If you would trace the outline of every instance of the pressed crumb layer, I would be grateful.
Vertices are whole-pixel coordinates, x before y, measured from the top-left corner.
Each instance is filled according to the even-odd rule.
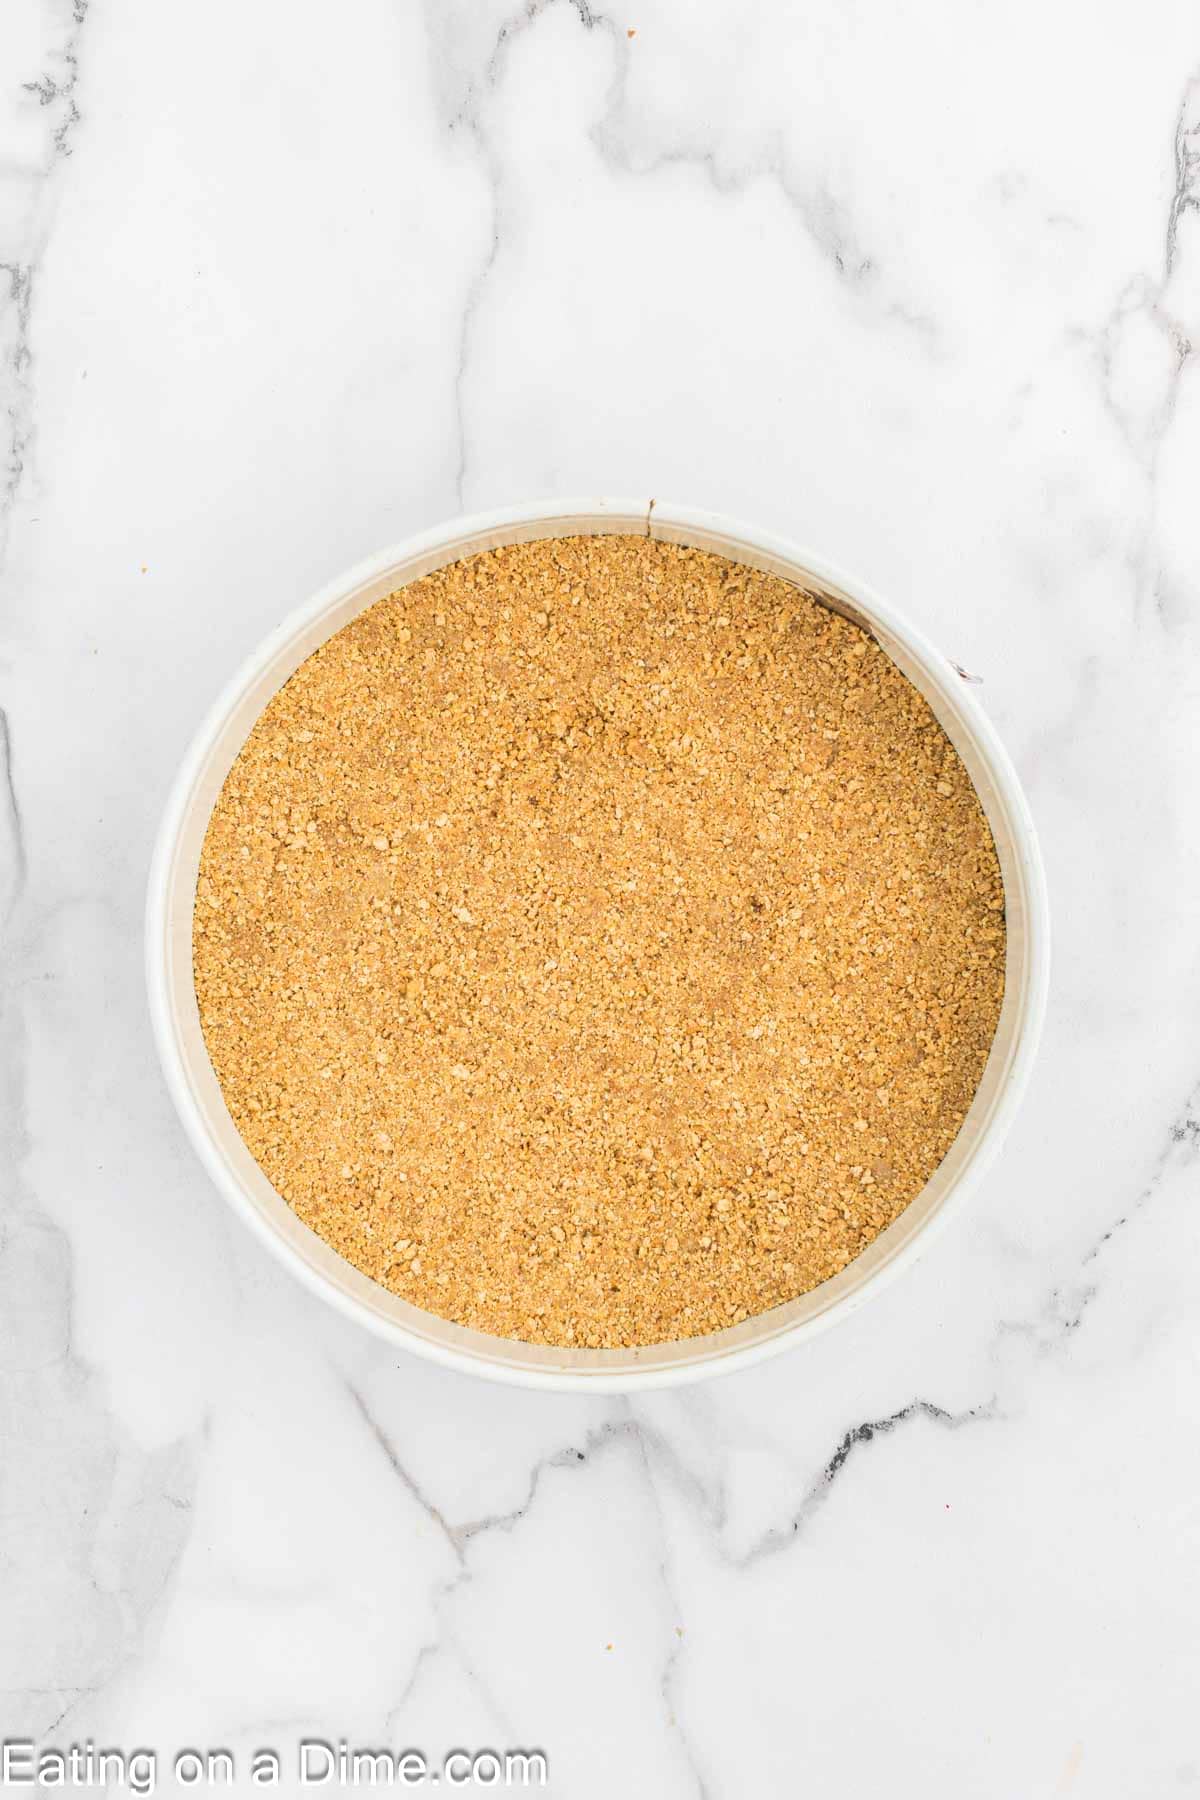
[[[707,554],[635,537],[579,537],[498,549],[445,568],[385,598],[320,647],[266,707],[224,783],[203,847],[194,921],[194,969],[203,1033],[231,1115],[256,1161],[297,1214],[360,1270],[421,1308],[486,1332],[559,1346],[626,1347],[710,1333],[796,1297],[843,1269],[914,1199],[952,1143],[979,1083],[1003,1002],[1004,889],[991,836],[967,773],[926,703],[867,635],[787,582]]]

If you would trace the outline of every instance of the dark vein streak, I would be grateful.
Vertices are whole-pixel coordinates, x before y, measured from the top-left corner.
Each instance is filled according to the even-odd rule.
[[[12,863],[12,878],[7,891],[6,912],[10,917],[25,888],[28,870],[24,828],[21,808],[16,789],[13,768],[12,734],[6,709],[0,708],[0,801],[7,815],[9,840]]]

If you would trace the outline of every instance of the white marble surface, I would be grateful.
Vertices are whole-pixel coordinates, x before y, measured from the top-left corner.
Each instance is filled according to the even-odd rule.
[[[555,1796],[975,1800],[1159,1800],[1200,1790],[1200,1229],[1197,778],[1200,753],[1200,17],[1190,0],[965,8],[943,1],[630,0],[627,12],[485,0],[256,1],[8,0],[0,13],[0,419],[9,780],[0,790],[5,898],[0,1283],[0,1737],[289,1750],[304,1735],[419,1746],[543,1746]],[[231,665],[316,584],[360,556],[455,512],[554,493],[664,495],[786,531],[876,584],[972,671],[1028,785],[1047,860],[1057,935],[1049,1029],[1027,1104],[994,1174],[913,1275],[812,1347],[705,1388],[632,1402],[497,1391],[393,1355],[277,1271],[216,1196],[177,1128],[154,1063],[143,1000],[139,936],[146,858],[173,764]]]

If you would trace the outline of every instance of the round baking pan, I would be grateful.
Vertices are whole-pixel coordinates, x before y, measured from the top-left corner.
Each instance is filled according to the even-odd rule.
[[[853,1311],[910,1263],[967,1197],[997,1152],[1030,1071],[1046,1003],[1049,929],[1045,882],[1030,814],[1009,759],[962,673],[891,606],[808,550],[722,517],[657,501],[582,500],[528,505],[452,521],[373,557],[332,582],[279,626],[235,675],[192,741],[170,792],[149,878],[146,930],[147,981],[152,1020],[167,1084],[188,1135],[221,1192],[279,1260],[329,1302],[391,1342],[448,1366],[507,1382],[553,1389],[621,1390],[681,1383],[726,1372],[795,1345]],[[924,697],[963,760],[993,832],[1004,883],[1007,932],[1005,997],[998,1028],[976,1096],[948,1154],[908,1208],[839,1274],[808,1293],[719,1333],[620,1351],[554,1348],[485,1335],[420,1310],[357,1271],[297,1217],[258,1167],[227,1111],[202,1035],[192,971],[192,917],[201,848],[209,818],[228,772],[265,705],[307,657],[358,614],[396,589],[447,564],[505,544],[592,533],[636,534],[702,549],[783,578],[867,631]]]

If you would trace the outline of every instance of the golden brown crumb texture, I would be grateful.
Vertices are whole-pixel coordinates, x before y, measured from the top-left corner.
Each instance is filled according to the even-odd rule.
[[[844,1267],[916,1196],[950,1146],[976,1091],[1000,1013],[1005,947],[1002,883],[991,835],[964,767],[925,702],[865,633],[783,581],[700,552],[630,537],[579,537],[505,548],[446,567],[375,604],[310,657],[265,709],[224,784],[203,847],[194,926],[195,981],[205,1039],[232,1117],[261,1168],[300,1217],[364,1273],[427,1311],[488,1332],[557,1346],[630,1346],[714,1332],[804,1293]]]

